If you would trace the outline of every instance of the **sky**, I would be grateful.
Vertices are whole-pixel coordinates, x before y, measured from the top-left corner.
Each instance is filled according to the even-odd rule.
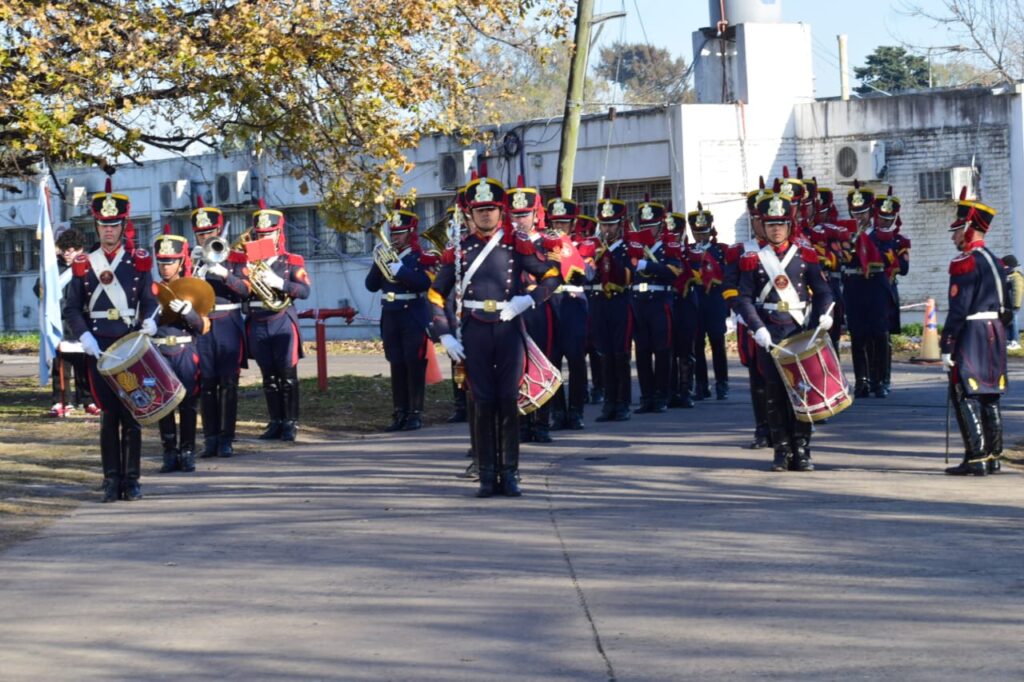
[[[782,5],[782,21],[789,23],[809,23],[811,27],[817,97],[838,96],[840,88],[837,35],[844,32],[847,36],[851,88],[859,84],[853,76],[852,68],[865,65],[866,57],[881,45],[899,45],[903,43],[923,47],[938,47],[958,44],[962,40],[927,18],[908,16],[905,7],[911,2],[934,14],[943,14],[943,0],[860,0],[853,2],[838,0],[759,0],[766,5]],[[625,10],[628,17],[606,21],[596,46],[605,46],[617,41],[649,43],[653,46],[667,48],[676,56],[683,56],[689,65],[692,61],[692,31],[710,25],[709,0],[595,0],[594,15]],[[949,57],[933,49],[932,59],[939,63]]]

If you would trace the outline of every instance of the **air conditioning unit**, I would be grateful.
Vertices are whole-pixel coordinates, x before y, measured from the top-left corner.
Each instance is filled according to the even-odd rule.
[[[90,214],[90,194],[87,187],[83,184],[75,183],[69,179],[64,181],[65,204],[63,212],[62,210],[63,219],[66,220],[75,217],[85,216]]]
[[[185,179],[180,179],[173,181],[160,183],[159,190],[160,208],[164,211],[173,211],[189,209],[191,206],[191,196],[190,181]]]
[[[217,174],[214,183],[214,199],[216,205],[244,204],[251,202],[251,186],[249,180],[250,172],[247,170]]]
[[[439,186],[443,189],[455,190],[466,184],[470,176],[470,171],[476,160],[476,149],[465,149],[457,151],[440,154],[438,161]]]
[[[886,169],[885,142],[873,141],[857,141],[838,144],[835,149],[834,160],[835,175],[837,182],[850,183],[855,179],[863,182],[879,180],[884,177]]]
[[[959,199],[961,189],[966,186],[967,190],[966,199],[971,200],[977,199],[976,170],[971,167],[954,167],[949,170],[950,176],[950,186],[953,201]]]

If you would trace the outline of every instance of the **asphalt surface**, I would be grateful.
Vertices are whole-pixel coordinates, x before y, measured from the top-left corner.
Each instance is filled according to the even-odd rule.
[[[283,450],[250,454],[227,460],[201,460],[197,473],[145,477],[143,501],[108,505],[88,502],[35,537],[0,554],[0,678],[7,680],[156,679],[307,680],[675,680],[798,679],[1003,680],[1024,678],[1024,498],[1020,471],[967,480],[943,475],[945,395],[939,369],[896,365],[893,396],[860,400],[814,434],[814,473],[770,473],[770,452],[742,449],[751,432],[744,376],[733,366],[732,397],[661,415],[637,415],[628,423],[595,425],[596,408],[589,406],[586,431],[556,433],[556,444],[523,446],[523,498],[475,499],[474,484],[454,477],[465,466],[465,426],[442,426],[411,433],[298,444]],[[1024,424],[1023,372],[1015,367],[1004,406],[1007,441],[1018,439]]]

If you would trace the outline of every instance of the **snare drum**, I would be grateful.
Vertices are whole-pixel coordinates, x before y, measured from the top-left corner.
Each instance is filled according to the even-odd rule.
[[[112,344],[97,361],[97,370],[129,411],[140,424],[151,425],[173,411],[184,398],[186,390],[166,360],[151,343],[148,336],[137,331],[123,337]]]
[[[797,419],[803,422],[815,422],[829,418],[849,407],[854,401],[828,334],[811,330],[785,339],[770,352],[786,388]]]
[[[529,336],[524,334],[526,346],[525,368],[519,386],[519,395],[517,401],[519,413],[525,415],[532,413],[541,407],[551,398],[561,385],[562,380],[560,371],[553,365]]]

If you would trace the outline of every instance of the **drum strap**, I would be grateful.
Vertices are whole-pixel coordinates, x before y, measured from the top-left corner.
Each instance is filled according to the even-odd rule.
[[[786,273],[786,268],[797,253],[797,245],[791,245],[781,261],[770,244],[758,251],[758,257],[769,279],[758,296],[758,303],[763,305],[772,290],[776,291],[780,300],[786,302],[789,306],[788,312],[799,325],[803,325],[805,317],[803,306],[795,287]],[[785,278],[787,285],[780,289],[775,284],[780,276]]]
[[[498,228],[484,247],[481,252],[469,267],[466,272],[461,283],[460,295],[464,295],[474,275],[492,251],[493,251],[504,236],[504,228]]]
[[[120,313],[122,317],[129,317],[133,311],[129,310],[127,296],[116,273],[109,284],[104,284],[99,278],[100,274],[108,270],[114,274],[123,259],[126,250],[121,247],[113,262],[108,263],[102,249],[97,249],[89,254],[90,265],[97,278],[99,286],[93,293],[89,302],[89,310],[91,314],[94,310],[101,292],[105,293],[110,302],[111,307],[116,308]]]

